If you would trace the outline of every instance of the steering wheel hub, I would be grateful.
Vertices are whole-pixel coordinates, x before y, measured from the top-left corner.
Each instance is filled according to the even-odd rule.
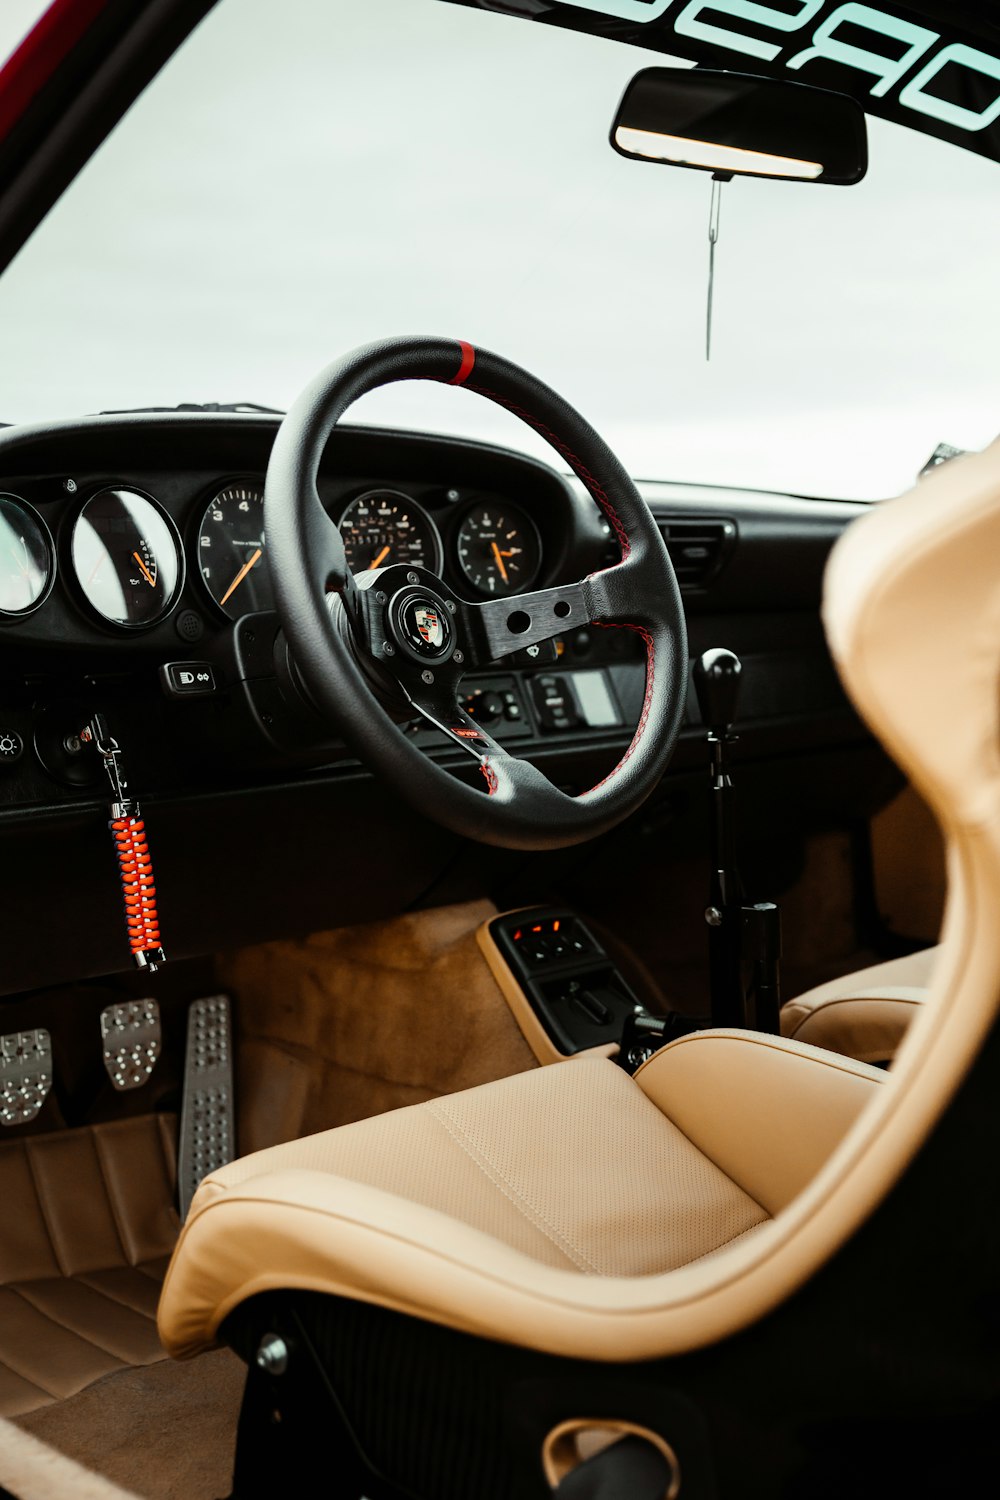
[[[392,600],[388,613],[388,633],[396,646],[420,662],[443,662],[449,659],[455,647],[455,632],[448,606],[438,594],[423,586],[417,586],[399,592]]]

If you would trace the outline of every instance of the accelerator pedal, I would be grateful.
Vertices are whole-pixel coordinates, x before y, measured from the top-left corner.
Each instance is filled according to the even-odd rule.
[[[181,1217],[185,1218],[193,1196],[203,1178],[232,1160],[235,1156],[230,1011],[228,996],[218,995],[193,1002],[189,1010],[178,1164],[178,1188]]]
[[[161,1051],[161,1027],[159,1007],[154,999],[112,1005],[101,1012],[100,1021],[104,1064],[115,1089],[121,1091],[136,1089],[145,1084],[152,1073]]]
[[[0,1035],[0,1126],[9,1127],[24,1124],[37,1116],[52,1086],[52,1067],[51,1038],[47,1029],[36,1029]]]

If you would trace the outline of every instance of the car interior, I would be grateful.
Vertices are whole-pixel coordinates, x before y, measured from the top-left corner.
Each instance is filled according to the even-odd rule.
[[[260,0],[61,0],[27,6],[0,76],[0,311],[13,367],[0,386],[0,1493],[21,1500],[242,1500],[293,1493],[357,1500],[708,1500],[985,1494],[1000,1455],[997,1142],[1000,841],[1000,402],[985,384],[952,445],[876,370],[883,307],[895,297],[934,325],[927,363],[960,408],[966,386],[932,339],[974,341],[987,371],[996,306],[983,306],[998,210],[978,190],[1000,157],[1000,21],[975,5],[667,4],[654,0],[396,0],[273,9]],[[950,183],[913,176],[975,302],[906,224],[892,288],[851,220],[862,291],[819,297],[816,328],[871,325],[873,349],[814,345],[816,363],[859,370],[858,428],[830,400],[751,441],[727,381],[807,387],[779,324],[816,336],[791,263],[851,201],[891,201],[899,139],[963,163]],[[651,203],[649,224],[596,225],[586,266],[619,252],[620,287],[569,265],[529,182],[555,181],[582,119],[581,167]],[[343,81],[348,133],[311,136],[292,104],[290,59]],[[233,263],[241,231],[223,145],[246,169],[263,259],[288,246],[276,290]],[[917,441],[884,491],[866,461],[876,391]],[[721,434],[695,479],[671,467],[671,434],[701,405]],[[465,132],[490,131],[510,172],[444,165]],[[329,198],[330,246],[307,245],[291,199]],[[336,259],[348,182],[375,228]],[[235,346],[216,367],[214,320],[231,276]],[[530,84],[563,58],[572,119]],[[629,257],[671,235],[666,290]],[[242,401],[243,338],[277,373]],[[460,327],[475,244],[486,316]],[[949,191],[983,236],[975,252],[949,226]],[[304,288],[330,276],[346,332]],[[265,155],[274,111],[299,146]],[[916,268],[936,286],[936,311],[913,302]],[[146,283],[131,264],[145,242],[161,257]],[[476,240],[477,193],[497,212]],[[673,352],[659,319],[676,293]],[[578,198],[575,157],[557,209]],[[657,366],[692,369],[654,391]],[[72,334],[101,324],[108,348]],[[406,226],[410,191],[428,219]],[[225,213],[233,245],[212,248]]]

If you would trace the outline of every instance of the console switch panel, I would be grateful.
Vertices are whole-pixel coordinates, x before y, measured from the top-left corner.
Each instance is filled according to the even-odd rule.
[[[490,933],[556,1049],[566,1056],[594,1047],[619,1043],[626,1021],[634,1015],[649,1015],[586,924],[569,910],[537,908],[495,919],[490,925]]]

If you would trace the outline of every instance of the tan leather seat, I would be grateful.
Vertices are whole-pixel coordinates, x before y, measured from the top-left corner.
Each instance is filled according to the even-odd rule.
[[[787,1002],[781,1010],[781,1035],[876,1065],[893,1059],[909,1026],[926,1000],[940,949],[935,947],[863,969],[818,986]]]
[[[261,1291],[289,1286],[357,1296],[470,1330],[565,1346],[579,1342],[581,1280],[628,1279],[644,1301],[651,1279],[700,1263],[755,1231],[783,1209],[819,1170],[886,1076],[875,1069],[795,1043],[738,1031],[718,1031],[680,1039],[657,1054],[631,1078],[609,1059],[583,1059],[534,1071],[259,1152],[211,1174],[195,1196],[162,1296],[159,1329],[169,1353],[186,1356],[207,1347],[230,1309]],[[624,1356],[630,1335],[615,1327],[614,1340]],[[725,1099],[725,1110],[704,1108],[713,1093]]]

